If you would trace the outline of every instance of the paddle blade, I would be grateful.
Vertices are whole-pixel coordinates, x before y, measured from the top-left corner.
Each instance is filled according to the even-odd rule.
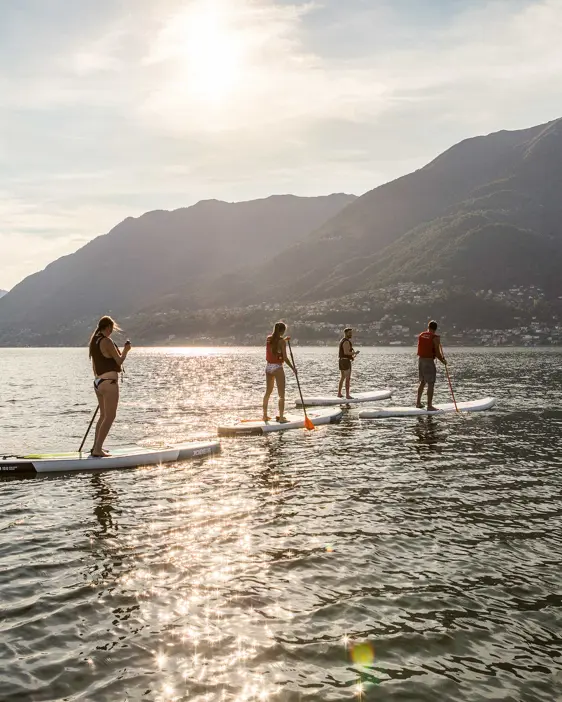
[[[308,416],[305,416],[305,418],[304,425],[307,430],[315,430],[315,426]]]

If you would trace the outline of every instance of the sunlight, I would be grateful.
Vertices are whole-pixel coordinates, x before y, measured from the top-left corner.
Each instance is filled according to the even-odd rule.
[[[173,19],[161,37],[162,41],[161,52],[175,59],[178,69],[178,87],[184,95],[209,103],[219,103],[229,96],[242,76],[244,52],[244,36],[242,32],[235,29],[229,21],[230,17],[228,0],[200,0],[188,7]]]
[[[155,33],[143,62],[148,67],[147,74],[155,76],[156,81],[141,110],[156,128],[186,134],[196,130],[211,133],[250,128],[257,124],[261,130],[265,122],[278,122],[281,114],[291,119],[309,113],[313,103],[315,111],[331,100],[329,86],[324,85],[325,74],[317,57],[302,48],[300,29],[303,16],[312,11],[313,3],[309,2],[297,5],[292,2],[280,4],[270,0],[184,0],[181,9],[166,17],[163,24]],[[314,83],[314,101],[311,96],[310,78]]]

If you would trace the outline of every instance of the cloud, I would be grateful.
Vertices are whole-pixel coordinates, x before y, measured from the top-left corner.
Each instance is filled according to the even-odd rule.
[[[306,21],[318,7],[315,3],[287,4],[266,3],[255,0],[195,0],[169,19],[152,42],[146,64],[161,68],[161,81],[143,103],[141,109],[147,125],[176,134],[237,132],[257,136],[272,129],[290,133],[310,122],[344,116],[351,120],[358,101],[368,100],[373,111],[377,102],[383,109],[385,88],[383,82],[371,80],[368,86],[361,82],[364,77],[363,71],[340,69],[306,47]]]
[[[7,191],[0,191],[0,256],[1,260],[0,277],[5,287],[11,287],[22,279],[22,270],[28,274],[39,270],[55,259],[79,248],[96,235],[103,233],[120,219],[120,208],[113,208],[105,202],[102,210],[88,203],[83,190],[77,201],[69,194],[65,201],[58,188],[77,192],[75,181],[58,177],[58,186],[52,183],[49,188],[41,188],[36,182],[20,183],[19,194]]]
[[[5,179],[0,201],[0,257],[12,263],[0,270],[0,289],[124,219],[150,209],[186,206],[201,198],[247,199],[284,191],[311,195],[335,191],[362,192],[419,167],[456,142],[479,133],[530,126],[561,116],[556,87],[562,79],[562,55],[558,46],[562,30],[562,0],[388,0],[375,3],[363,0],[112,0],[20,0],[0,7],[0,94],[0,165]],[[16,242],[33,242],[26,249]]]

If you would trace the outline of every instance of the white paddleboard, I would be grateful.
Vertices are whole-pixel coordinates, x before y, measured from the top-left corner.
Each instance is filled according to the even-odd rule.
[[[193,442],[161,448],[146,448],[138,446],[120,448],[111,451],[111,456],[100,458],[91,457],[88,452],[81,453],[37,454],[15,457],[6,457],[0,460],[0,475],[25,474],[72,471],[119,469],[138,467],[180,461],[190,458],[208,455],[220,451],[220,444],[217,440],[216,441]]]
[[[426,415],[435,416],[444,413],[450,413],[456,411],[454,403],[446,403],[444,404],[436,404],[437,411],[430,411],[413,407],[386,407],[375,410],[364,410],[359,413],[359,417],[364,419],[394,417],[398,417],[421,416]],[[493,407],[496,403],[495,398],[489,397],[465,402],[458,402],[457,407],[460,412],[474,412],[487,410]]]
[[[373,391],[352,394],[352,399],[341,398],[334,395],[318,396],[303,396],[304,406],[328,406],[354,404],[370,402],[382,400],[390,398],[392,394],[392,390],[386,388],[385,390]],[[300,398],[296,400],[296,407],[302,407],[303,405]]]
[[[223,425],[218,427],[218,435],[255,435],[278,431],[283,431],[304,428],[304,414],[300,413],[296,414],[286,413],[285,417],[288,421],[285,423],[280,423],[274,420],[265,423],[262,419],[250,420],[239,420],[230,424]],[[343,416],[343,412],[340,408],[317,412],[307,412],[308,416],[315,426],[317,426],[339,422]]]

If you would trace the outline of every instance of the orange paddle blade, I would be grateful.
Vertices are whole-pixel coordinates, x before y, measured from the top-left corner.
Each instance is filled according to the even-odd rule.
[[[305,416],[305,420],[304,425],[307,430],[315,430],[315,426],[308,416]]]

